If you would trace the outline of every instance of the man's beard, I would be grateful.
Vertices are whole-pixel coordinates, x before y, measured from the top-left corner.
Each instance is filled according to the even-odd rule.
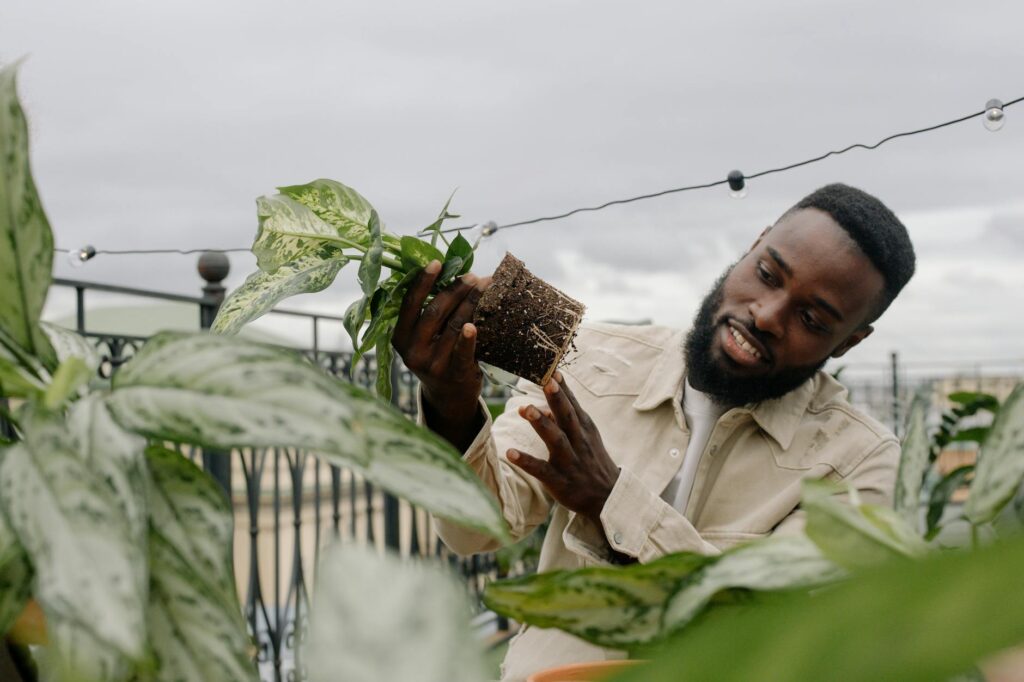
[[[815,374],[827,361],[827,357],[813,365],[788,368],[772,376],[754,377],[736,376],[716,361],[711,352],[712,344],[717,331],[725,323],[727,318],[719,314],[724,295],[724,281],[735,266],[731,266],[717,281],[704,299],[685,342],[684,350],[689,382],[694,388],[707,394],[718,404],[728,408],[778,398],[798,387]],[[749,333],[767,346],[763,333],[756,329],[752,320],[734,320],[745,326]]]

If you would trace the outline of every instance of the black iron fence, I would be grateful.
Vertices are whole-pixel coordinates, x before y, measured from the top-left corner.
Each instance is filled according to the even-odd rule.
[[[329,465],[309,453],[291,448],[241,449],[226,453],[190,448],[183,453],[205,468],[221,485],[232,502],[235,512],[234,558],[239,597],[257,649],[262,680],[269,682],[304,680],[306,676],[299,645],[306,636],[311,595],[321,548],[333,541],[384,547],[407,557],[440,557],[462,576],[479,613],[476,622],[482,636],[507,630],[507,622],[485,611],[479,599],[488,581],[532,569],[532,562],[521,560],[511,567],[493,553],[461,558],[449,552],[439,539],[429,514],[391,495],[346,468]],[[86,298],[89,291],[194,304],[198,310],[197,328],[209,328],[225,292],[201,262],[200,271],[207,280],[203,296],[194,297],[57,278],[53,284],[75,290],[75,319],[77,331],[94,343],[101,357],[100,373],[108,378],[140,349],[146,337],[90,331]],[[270,314],[300,317],[311,323],[311,345],[300,352],[325,372],[370,387],[376,375],[375,356],[364,357],[353,367],[351,353],[321,349],[319,341],[321,321],[341,322],[340,317],[284,309]],[[410,417],[414,415],[416,380],[399,362],[392,368],[394,404]],[[227,269],[214,269],[212,275],[224,278]]]
[[[506,624],[484,611],[478,598],[487,582],[510,573],[532,570],[532,561],[520,559],[511,567],[494,553],[462,559],[449,553],[439,540],[428,514],[382,491],[349,470],[325,464],[307,452],[280,448],[259,450],[245,449],[228,453],[194,450],[184,453],[200,464],[223,486],[235,508],[235,564],[239,595],[251,632],[257,644],[261,675],[266,682],[307,678],[298,645],[306,634],[312,586],[321,547],[333,540],[385,547],[409,557],[441,557],[462,575],[479,608],[481,629],[502,630]],[[850,390],[852,402],[899,432],[914,394],[922,390],[930,392],[937,407],[953,390],[982,390],[1003,397],[1024,375],[1024,358],[971,366],[902,362],[894,355],[890,364],[847,366],[839,377]],[[102,355],[101,374],[109,377],[141,347],[146,337],[89,331],[86,296],[91,291],[192,304],[197,307],[196,329],[209,327],[225,294],[221,282],[227,273],[226,261],[204,253],[199,270],[206,281],[202,296],[186,296],[70,280],[55,279],[55,285],[75,290],[75,324],[78,332],[93,340]],[[364,357],[352,368],[352,354],[321,348],[322,322],[341,323],[341,317],[278,308],[268,315],[284,315],[308,322],[311,342],[302,351],[308,359],[326,372],[369,387],[376,374],[375,357]],[[395,406],[410,416],[415,412],[415,378],[399,364],[392,371]],[[492,386],[494,400],[503,402],[503,389]]]

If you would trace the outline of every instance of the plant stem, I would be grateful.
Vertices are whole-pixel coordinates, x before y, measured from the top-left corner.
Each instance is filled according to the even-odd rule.
[[[980,544],[979,529],[977,525],[972,523],[971,526],[971,535],[972,549],[976,550],[979,548]]]

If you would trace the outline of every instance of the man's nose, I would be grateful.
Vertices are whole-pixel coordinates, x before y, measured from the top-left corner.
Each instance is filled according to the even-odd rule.
[[[764,296],[752,302],[749,307],[755,327],[759,330],[776,338],[782,338],[784,331],[784,322],[785,304],[784,295]]]

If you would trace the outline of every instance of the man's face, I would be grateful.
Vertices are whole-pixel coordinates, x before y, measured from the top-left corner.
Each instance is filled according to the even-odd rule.
[[[747,254],[721,277],[703,302],[687,340],[685,349],[690,383],[725,406],[734,406],[778,397],[801,385],[831,357],[839,357],[873,331],[867,322],[882,293],[885,279],[849,236],[827,213],[814,209],[802,209],[786,215],[760,237]]]

